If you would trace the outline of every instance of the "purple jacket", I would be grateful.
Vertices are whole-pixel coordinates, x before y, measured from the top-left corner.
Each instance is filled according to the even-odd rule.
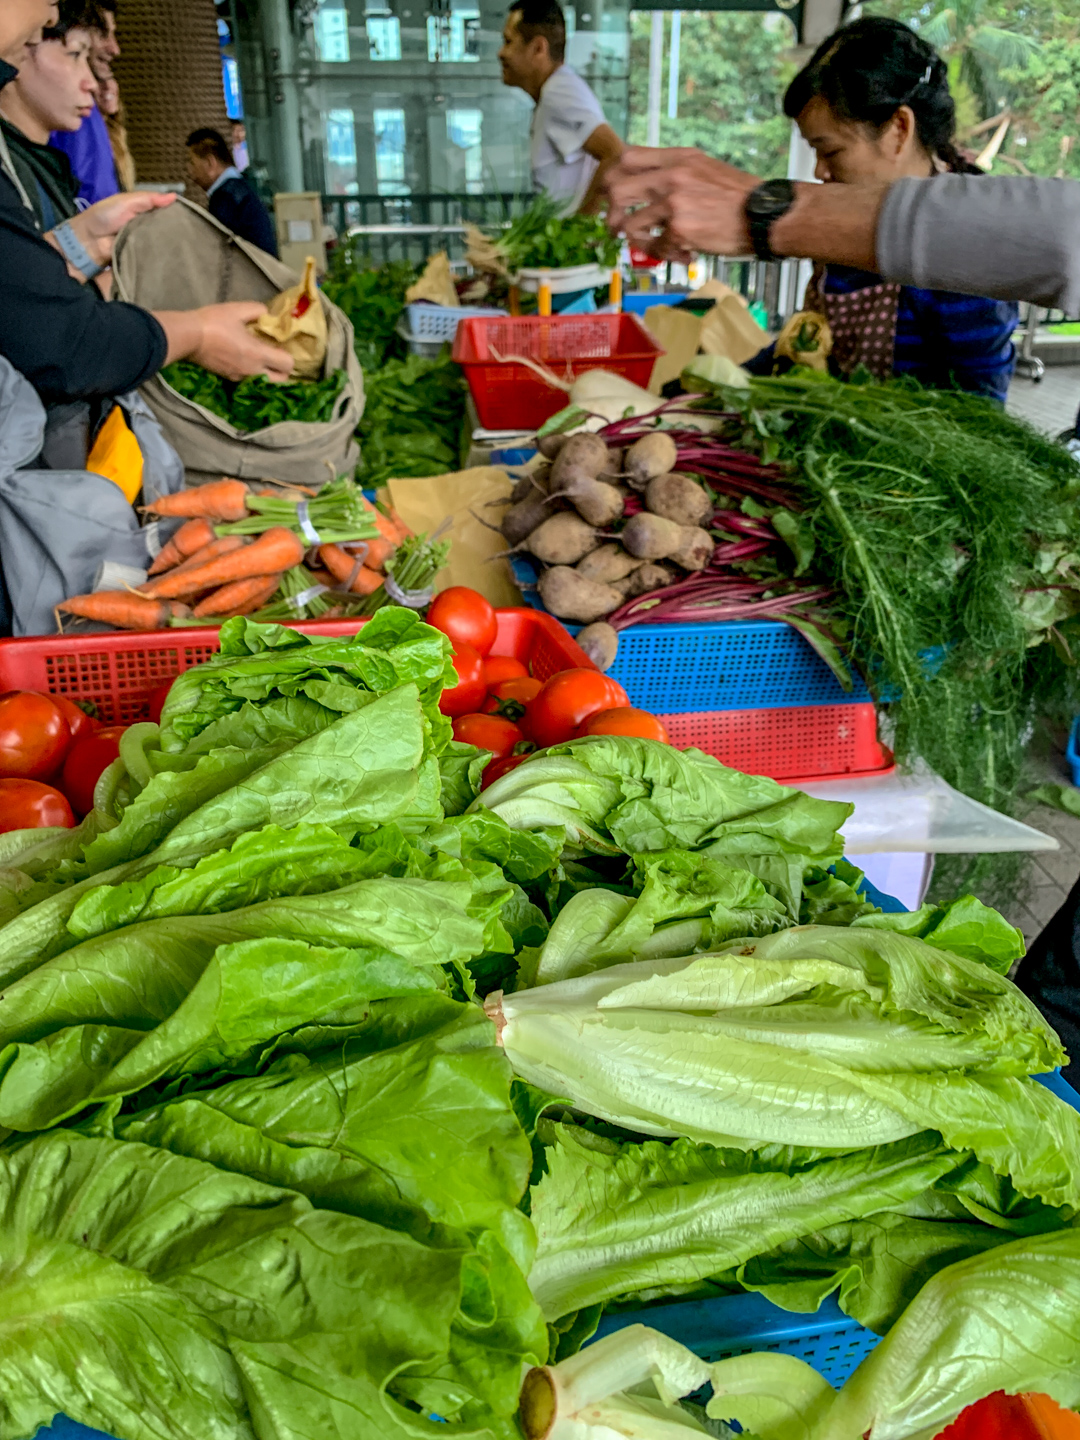
[[[49,143],[68,156],[76,179],[79,183],[79,200],[89,205],[116,194],[120,191],[110,140],[104,118],[96,106],[77,131],[53,132]]]

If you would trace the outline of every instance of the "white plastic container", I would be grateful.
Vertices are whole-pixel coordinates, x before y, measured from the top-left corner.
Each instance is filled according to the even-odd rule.
[[[541,285],[546,283],[552,294],[565,294],[609,285],[613,267],[605,267],[595,264],[588,264],[582,266],[550,269],[524,268],[512,278],[512,283],[525,293],[538,293]]]

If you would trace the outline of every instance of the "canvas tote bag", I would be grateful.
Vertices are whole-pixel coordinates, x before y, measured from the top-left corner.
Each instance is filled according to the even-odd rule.
[[[353,329],[345,314],[319,293],[328,329],[326,373],[344,369],[348,378],[329,423],[284,422],[250,434],[241,433],[220,417],[179,395],[158,375],[145,384],[141,392],[184,463],[190,485],[230,476],[250,481],[266,477],[318,488],[338,474],[351,474],[360,455],[354,434],[364,408],[363,377],[353,346]],[[184,200],[137,218],[120,234],[113,260],[115,296],[151,310],[187,310],[228,301],[257,300],[268,304],[282,291],[298,283],[299,276],[272,257],[234,235],[206,211]]]

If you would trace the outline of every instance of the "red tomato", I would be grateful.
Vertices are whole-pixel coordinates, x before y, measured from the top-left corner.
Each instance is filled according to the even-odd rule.
[[[542,748],[561,743],[574,737],[587,718],[599,711],[628,704],[628,700],[621,686],[597,670],[581,668],[560,672],[550,677],[529,707],[523,720],[522,727],[526,735]]]
[[[671,743],[663,722],[650,713],[633,707],[616,707],[591,714],[580,728],[579,735],[620,735],[651,739],[664,743]]]
[[[456,645],[460,642],[469,645],[482,656],[486,656],[496,641],[498,625],[495,609],[482,595],[468,587],[454,585],[436,596],[427,612],[427,623],[448,636]]]
[[[76,822],[67,798],[57,789],[33,780],[9,777],[0,779],[0,834],[16,830],[52,827],[72,828]]]
[[[48,697],[31,692],[15,692],[0,698],[0,776],[42,780],[53,774],[63,761],[71,741],[71,733],[63,713]]]
[[[489,689],[506,680],[521,678],[528,678],[528,671],[526,666],[512,657],[499,655],[487,655],[484,661],[484,677]]]
[[[543,687],[543,682],[532,677],[524,676],[504,680],[491,687],[488,699],[484,706],[485,713],[502,714],[511,719],[517,720]]]
[[[474,713],[457,717],[453,723],[454,739],[491,752],[492,756],[497,759],[509,756],[524,737],[520,728],[509,720],[497,715]]]
[[[486,696],[486,687],[483,677],[483,661],[481,655],[470,645],[460,642],[454,642],[453,664],[458,676],[458,683],[450,689],[444,689],[438,705],[442,713],[452,718],[476,712]]]
[[[67,721],[72,741],[78,740],[100,728],[100,722],[93,718],[78,705],[63,695],[53,695],[49,697]]]
[[[166,700],[174,682],[170,680],[154,690],[148,699],[148,719],[155,723],[160,723],[162,711]]]
[[[485,789],[495,781],[516,768],[530,758],[528,755],[509,755],[504,757],[493,759],[485,768],[482,775],[482,788]]]
[[[92,810],[94,791],[101,774],[119,755],[119,742],[127,727],[115,726],[100,729],[93,734],[74,743],[64,765],[61,782],[62,788],[78,814],[84,816]]]

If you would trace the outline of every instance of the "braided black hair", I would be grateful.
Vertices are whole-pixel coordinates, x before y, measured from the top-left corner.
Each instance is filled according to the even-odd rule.
[[[902,106],[911,108],[918,138],[926,151],[956,173],[981,173],[958,152],[955,144],[956,108],[949,88],[947,65],[937,52],[903,23],[882,17],[865,17],[843,27],[822,42],[808,63],[790,84],[784,98],[784,114],[795,120],[812,100],[820,96],[839,119],[882,130]]]

